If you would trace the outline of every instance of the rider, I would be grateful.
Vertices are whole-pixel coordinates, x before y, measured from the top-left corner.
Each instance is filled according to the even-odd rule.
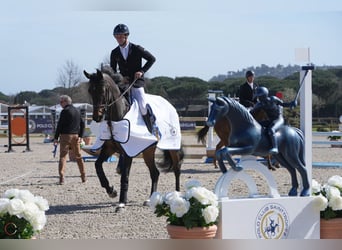
[[[155,57],[141,46],[134,44],[128,41],[129,31],[127,25],[123,24],[117,24],[113,31],[113,35],[119,45],[112,50],[110,57],[110,66],[115,73],[117,73],[119,67],[119,72],[128,83],[133,85],[131,89],[132,97],[136,99],[144,121],[150,133],[156,135],[159,131],[154,131],[156,119],[149,104],[146,101],[144,88],[145,84],[144,77],[144,73],[148,71],[155,61]],[[98,135],[95,142],[90,149],[92,152],[96,152],[100,148],[101,148],[104,142],[100,139],[100,135]],[[142,59],[146,59],[146,63],[142,66]]]
[[[275,96],[268,96],[269,92],[266,87],[257,87],[255,96],[257,97],[258,101],[254,107],[251,111],[251,114],[256,113],[262,110],[267,114],[268,120],[264,123],[262,125],[266,126],[269,137],[271,141],[272,147],[269,152],[271,154],[278,154],[278,147],[277,138],[274,133],[284,124],[283,111],[283,107],[288,107],[292,108],[296,106],[298,102],[294,101],[285,104],[282,100]]]
[[[245,75],[246,79],[246,82],[241,85],[240,84],[239,90],[239,94],[238,92],[239,98],[239,102],[244,106],[249,109],[253,108],[253,107],[257,101],[255,95],[255,91],[258,86],[258,84],[254,82],[255,73],[253,71],[249,70],[248,70]]]
[[[133,84],[133,87],[131,89],[132,97],[137,100],[139,107],[141,113],[144,121],[150,133],[154,132],[153,129],[156,119],[149,104],[147,102],[145,96],[144,85],[145,87],[144,75],[150,68],[156,60],[154,56],[149,52],[139,45],[134,44],[129,42],[128,38],[129,34],[129,28],[124,24],[118,24],[114,29],[113,34],[118,44],[116,48],[112,50],[110,57],[110,66],[113,68],[114,72],[117,72],[117,66],[120,73],[128,83]],[[142,65],[142,59],[145,59],[146,61],[144,65]]]

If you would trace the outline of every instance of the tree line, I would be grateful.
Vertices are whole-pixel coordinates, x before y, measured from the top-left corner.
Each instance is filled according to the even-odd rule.
[[[220,75],[207,81],[194,77],[180,77],[172,78],[163,76],[146,79],[146,92],[152,94],[163,96],[173,104],[181,116],[206,116],[208,104],[207,98],[208,94],[208,90],[221,90],[223,95],[233,97],[237,97],[238,88],[245,81],[244,74],[245,71],[231,72],[225,76]],[[46,105],[50,106],[56,104],[58,97],[62,94],[67,94],[71,96],[74,102],[91,103],[81,72],[76,65],[71,62],[67,62],[66,66],[58,78],[58,86],[53,89],[45,89],[39,92],[28,91],[24,91],[12,96],[7,96],[0,92],[0,98],[1,102],[9,104],[22,104],[25,102],[38,105]],[[324,67],[317,67],[312,73],[313,111],[313,117],[338,117],[342,115],[342,66],[326,66]],[[255,71],[256,75],[255,81],[260,85],[268,88],[272,96],[277,92],[282,92],[284,101],[290,101],[294,99],[297,93],[299,86],[299,68],[295,66],[291,67],[284,67],[279,65],[272,67],[262,65],[259,67],[251,67],[246,69],[251,69]],[[287,72],[285,77],[278,77],[285,72]],[[297,112],[290,116],[298,116]],[[281,72],[277,74],[274,72]]]

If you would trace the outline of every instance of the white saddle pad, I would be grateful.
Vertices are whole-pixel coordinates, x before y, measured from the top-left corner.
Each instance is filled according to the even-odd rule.
[[[181,146],[181,133],[178,115],[175,108],[165,99],[160,96],[146,94],[147,101],[151,107],[156,118],[156,122],[159,132],[159,140],[148,131],[139,109],[137,101],[134,100],[129,112],[125,115],[124,120],[117,122],[112,122],[112,131],[114,140],[120,142],[127,155],[133,157],[139,154],[145,149],[155,143],[157,143],[157,147],[163,150],[178,150]],[[105,125],[101,125],[101,140],[107,140],[111,136],[107,123],[102,123]]]

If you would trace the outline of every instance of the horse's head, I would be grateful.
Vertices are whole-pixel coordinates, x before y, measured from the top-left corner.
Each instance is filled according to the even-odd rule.
[[[100,122],[104,118],[104,114],[106,120],[117,121],[121,120],[129,109],[129,104],[120,90],[119,87],[124,85],[123,81],[123,77],[119,73],[114,73],[112,69],[107,67],[108,68],[102,68],[102,71],[97,69],[96,73],[90,74],[84,71],[84,75],[89,79],[88,86],[88,92],[92,98],[93,106],[93,121]]]
[[[217,120],[225,115],[229,111],[229,107],[222,97],[219,97],[215,98],[208,98],[209,101],[212,102],[212,103],[209,115],[206,123],[209,127],[214,126]]]
[[[93,120],[97,122],[101,121],[105,113],[106,101],[105,95],[106,93],[106,82],[104,81],[104,77],[101,71],[97,69],[97,72],[92,74],[87,73],[89,72],[84,71],[84,75],[89,79],[89,83],[88,92],[90,95],[92,99],[93,107]]]

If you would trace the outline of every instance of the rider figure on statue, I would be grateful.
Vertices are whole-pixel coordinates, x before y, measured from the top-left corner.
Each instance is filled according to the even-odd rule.
[[[278,154],[278,147],[277,138],[275,135],[276,131],[284,124],[283,111],[283,107],[288,107],[293,108],[297,106],[297,102],[293,101],[285,104],[282,100],[275,96],[268,96],[270,91],[265,87],[258,87],[255,94],[258,99],[258,101],[254,107],[250,112],[252,115],[262,110],[267,114],[268,119],[264,121],[260,122],[262,126],[266,127],[268,135],[270,139],[272,146],[269,152],[271,154]]]
[[[152,54],[139,45],[134,44],[128,41],[129,29],[125,24],[119,24],[114,27],[113,35],[119,45],[112,50],[110,57],[110,65],[115,73],[119,72],[123,76],[124,80],[130,85],[132,84],[131,92],[132,98],[137,100],[138,105],[144,121],[149,132],[155,135],[158,134],[155,124],[156,118],[152,111],[152,110],[145,97],[144,85],[145,87],[144,75],[150,68],[156,60]],[[96,150],[102,146],[103,142],[98,137],[91,150]],[[147,60],[143,66],[142,64],[142,59]]]

